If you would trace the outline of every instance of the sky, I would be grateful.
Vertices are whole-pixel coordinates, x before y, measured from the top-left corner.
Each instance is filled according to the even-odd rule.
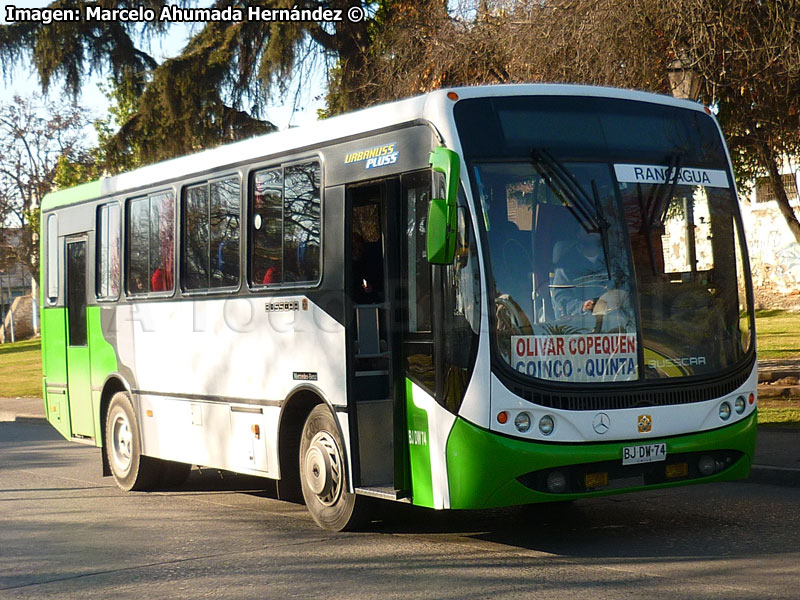
[[[282,130],[294,126],[304,125],[316,121],[317,109],[324,107],[325,75],[322,69],[317,69],[309,86],[301,92],[298,104],[302,110],[292,110],[293,98],[287,98],[285,103],[277,103],[267,108],[266,119],[272,122]],[[10,103],[15,95],[28,96],[40,92],[38,76],[30,64],[16,66],[10,77],[0,83],[0,104]],[[158,61],[178,54],[192,33],[203,25],[195,22],[195,24],[174,24],[168,36],[160,40],[153,41],[153,46],[149,51]],[[91,111],[96,118],[106,117],[108,102],[98,88],[98,84],[105,77],[96,75],[84,84],[79,103]],[[46,0],[15,0],[17,1],[0,3],[0,23],[5,24],[6,6],[11,5],[21,8],[42,8],[50,3]],[[65,92],[59,82],[53,82],[48,97],[57,97]],[[94,131],[87,131],[87,135],[94,137]],[[199,7],[209,3],[201,1]]]

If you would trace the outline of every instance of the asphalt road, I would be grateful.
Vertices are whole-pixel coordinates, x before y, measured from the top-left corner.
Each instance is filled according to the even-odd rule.
[[[0,422],[0,598],[483,598],[798,598],[800,588],[800,489],[748,483],[716,484],[651,493],[631,494],[561,506],[544,505],[482,512],[436,512],[389,504],[389,515],[362,533],[334,534],[318,529],[301,506],[275,500],[264,480],[194,471],[187,485],[176,491],[125,494],[100,475],[99,449],[65,442],[49,426]]]

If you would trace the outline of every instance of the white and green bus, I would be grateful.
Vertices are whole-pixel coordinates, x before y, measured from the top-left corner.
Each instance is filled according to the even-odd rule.
[[[127,490],[177,485],[198,465],[275,479],[280,498],[303,498],[318,525],[335,530],[355,527],[374,497],[438,509],[471,509],[595,497],[611,493],[744,478],[753,459],[756,431],[756,363],[751,281],[730,159],[715,117],[698,104],[650,94],[601,88],[553,85],[517,85],[444,90],[149,166],[48,195],[42,203],[41,261],[44,391],[48,420],[66,439],[102,447],[103,472]]]

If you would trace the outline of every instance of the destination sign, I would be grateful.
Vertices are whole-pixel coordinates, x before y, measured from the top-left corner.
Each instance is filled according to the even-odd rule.
[[[544,335],[511,336],[511,352],[512,368],[529,376],[550,380],[576,382],[603,382],[635,380],[638,374],[637,355],[637,339],[635,334]]]
[[[675,179],[675,170],[668,166],[656,165],[614,164],[617,181],[621,183],[666,184],[671,184]],[[679,170],[677,177],[677,185],[684,185],[701,186],[719,188],[729,188],[729,181],[725,170],[684,167]]]

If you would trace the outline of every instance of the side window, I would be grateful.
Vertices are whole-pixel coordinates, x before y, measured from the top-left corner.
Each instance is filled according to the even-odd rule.
[[[120,265],[121,250],[120,243],[120,207],[115,203],[98,207],[96,245],[96,297],[101,300],[114,300],[119,297]]]
[[[237,176],[191,187],[185,191],[183,201],[183,258],[182,281],[184,289],[193,290],[237,286],[239,279],[239,246],[240,184]]]
[[[321,172],[318,160],[256,172],[253,178],[250,225],[251,229],[251,255],[250,280],[253,285],[262,285],[304,283],[315,283],[320,278],[321,214]]]
[[[251,278],[252,283],[265,285],[282,283],[283,200],[283,170],[279,168],[260,172],[255,174],[252,207],[251,232],[252,247]]]
[[[430,393],[435,395],[436,381],[434,358],[434,342],[432,330],[432,269],[427,259],[426,236],[428,207],[430,202],[431,182],[431,171],[424,171],[403,175],[401,179],[403,210],[406,220],[405,232],[407,237],[403,260],[403,273],[407,286],[406,294],[407,300],[406,312],[408,323],[408,331],[404,345],[405,372],[408,377]]]
[[[406,233],[408,240],[406,263],[408,287],[408,301],[409,331],[415,333],[431,331],[431,266],[427,259],[426,237],[428,208],[430,201],[431,175],[429,171],[403,176],[402,184],[407,216]]]
[[[462,192],[459,196],[457,220],[457,242],[454,264],[446,266],[443,294],[443,328],[446,333],[443,337],[442,358],[444,365],[444,383],[440,402],[453,413],[458,413],[468,383],[477,350],[480,323],[481,285],[477,246],[471,225],[470,214],[466,206],[465,198]]]
[[[127,237],[128,241],[128,291],[132,294],[173,291],[174,285],[174,197],[172,192],[164,192],[149,197],[131,200],[128,205]]]
[[[51,304],[57,303],[58,295],[58,285],[59,281],[58,260],[59,255],[58,248],[58,237],[57,216],[54,214],[50,214],[47,220],[47,298]]]
[[[318,161],[290,166],[284,169],[284,282],[314,282],[318,280],[320,271],[320,168]]]

